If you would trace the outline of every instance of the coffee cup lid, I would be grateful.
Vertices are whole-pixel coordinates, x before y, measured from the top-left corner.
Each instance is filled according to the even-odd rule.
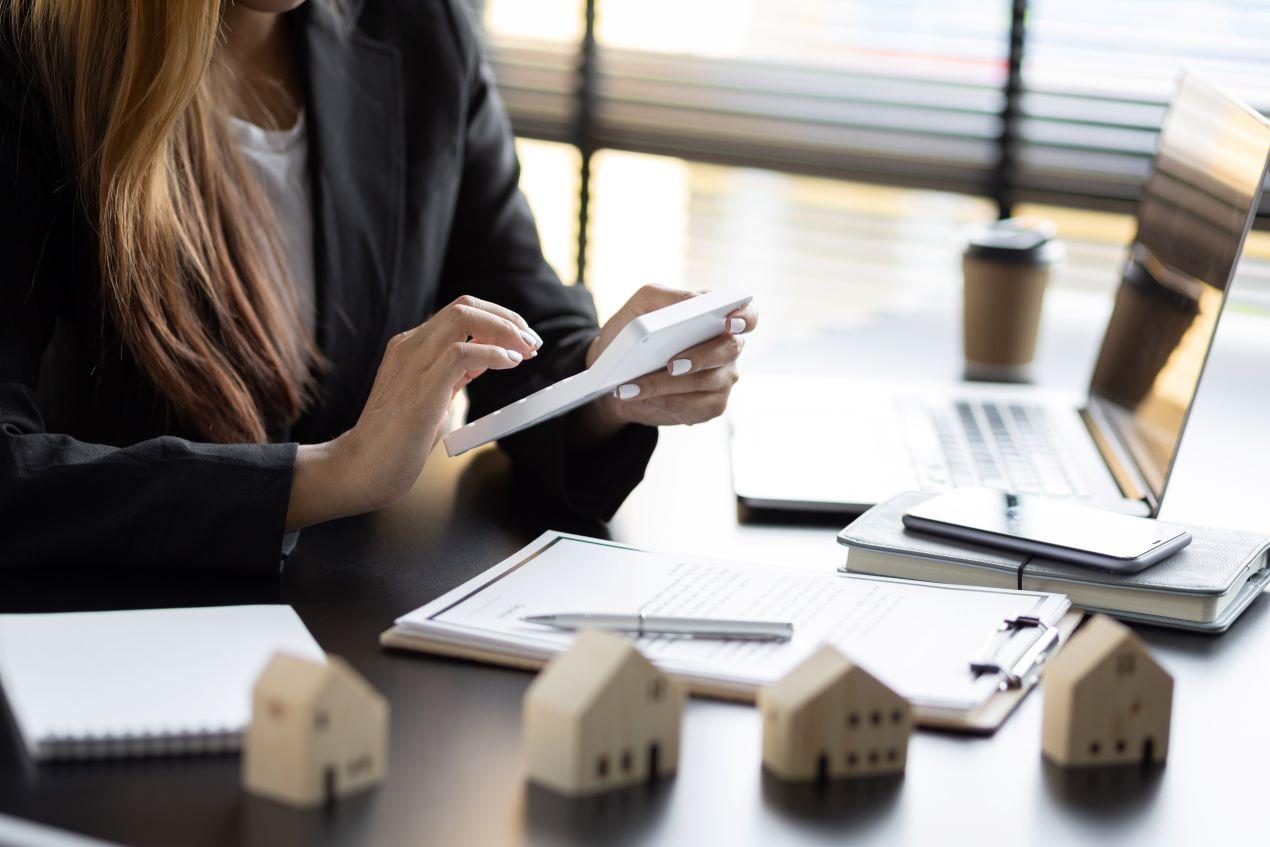
[[[1044,219],[1020,217],[995,221],[974,227],[968,234],[965,249],[965,256],[1005,262],[1036,264],[1051,264],[1061,260],[1065,253],[1062,243],[1054,238],[1056,228],[1052,222]]]

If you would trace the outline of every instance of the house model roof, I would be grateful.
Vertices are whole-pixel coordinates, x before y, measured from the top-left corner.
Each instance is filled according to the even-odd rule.
[[[1099,615],[1092,618],[1058,654],[1045,670],[1045,676],[1048,681],[1060,684],[1074,682],[1084,677],[1087,673],[1128,643],[1156,669],[1163,670],[1141,643],[1132,630],[1108,617]]]
[[[848,659],[838,650],[830,645],[824,645],[785,676],[764,689],[763,698],[765,704],[786,709],[796,709],[813,700],[837,681],[844,673],[853,672],[860,673],[872,679],[871,675]]]
[[[336,656],[328,656],[325,663],[282,653],[274,655],[258,679],[256,686],[258,691],[278,696],[290,701],[312,701],[335,679],[340,678],[367,694],[378,699],[380,695],[354,670],[343,660]]]
[[[585,630],[578,633],[571,648],[550,662],[534,682],[530,694],[535,699],[565,714],[577,714],[586,711],[604,690],[607,685],[629,667],[650,666],[649,662],[638,652],[631,641],[621,636],[594,630]]]

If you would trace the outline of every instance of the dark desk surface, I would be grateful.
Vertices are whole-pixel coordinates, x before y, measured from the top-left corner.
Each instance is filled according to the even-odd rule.
[[[586,801],[568,801],[524,784],[520,760],[520,704],[529,674],[379,650],[377,636],[393,619],[485,569],[550,527],[602,535],[606,528],[565,521],[510,472],[501,454],[489,449],[455,462],[437,456],[408,500],[383,513],[310,529],[278,584],[210,586],[6,583],[0,586],[3,610],[106,608],[263,601],[292,603],[323,647],[349,659],[392,703],[390,778],[384,786],[325,811],[299,812],[242,793],[237,756],[34,766],[26,758],[9,726],[0,727],[0,811],[134,845],[447,844],[728,844],[955,843],[983,838],[1018,843],[1174,843],[1246,841],[1260,834],[1264,812],[1263,769],[1270,760],[1270,735],[1263,727],[1270,710],[1270,605],[1260,600],[1226,636],[1215,638],[1145,629],[1140,631],[1177,679],[1172,752],[1165,769],[1066,774],[1044,763],[1039,752],[1040,697],[1031,696],[993,739],[919,733],[911,746],[908,772],[902,779],[790,788],[760,772],[759,721],[751,707],[692,700],[685,710],[681,767],[676,779]],[[841,561],[831,526],[738,525],[727,479],[725,429],[714,424],[667,433],[647,479],[607,531],[632,543],[829,568]],[[948,355],[912,359],[903,371],[936,376],[952,372],[955,333],[936,328],[933,346]],[[1078,372],[1066,344],[1047,346],[1042,372],[1060,382]],[[857,333],[873,353],[916,319]]]

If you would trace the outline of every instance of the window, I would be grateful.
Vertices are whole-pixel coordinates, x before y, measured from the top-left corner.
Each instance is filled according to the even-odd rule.
[[[997,213],[1013,213],[1017,202],[1130,214],[1153,150],[1155,134],[1176,76],[1183,67],[1194,69],[1261,108],[1270,108],[1270,8],[1240,0],[789,0],[782,3],[734,0],[472,0],[479,4],[502,92],[519,135],[571,145],[577,153],[572,248],[552,246],[552,262],[567,280],[596,267],[587,247],[593,183],[618,151],[718,165],[734,165],[985,197]],[[1270,229],[1270,204],[1264,203],[1258,226]],[[672,278],[686,269],[670,267],[662,270]],[[669,166],[653,176],[670,180]],[[1096,216],[1114,229],[1123,224]]]
[[[765,344],[793,331],[813,335],[919,298],[926,301],[958,292],[961,270],[955,242],[967,223],[992,219],[996,209],[982,198],[953,193],[884,187],[858,182],[692,162],[677,158],[603,149],[595,155],[592,174],[588,275],[601,319],[611,316],[641,284],[652,282],[683,288],[715,288],[730,281],[742,282],[762,303]]]
[[[920,0],[916,2],[800,0],[779,3],[726,0],[602,0],[597,5],[597,81],[594,131],[598,145],[711,161],[982,192],[995,158],[1008,27],[1006,7],[977,0]]]
[[[518,135],[557,141],[570,140],[575,108],[573,98],[576,82],[577,49],[584,32],[580,0],[483,0],[475,0],[478,6],[483,5],[483,22],[490,54],[499,82],[500,93],[513,117]]]
[[[545,258],[563,280],[572,281],[576,274],[580,157],[577,148],[562,143],[518,138],[516,147],[522,166],[520,185],[528,200],[536,222]]]
[[[1114,4],[1095,0],[1030,0],[1022,76],[1023,92],[1019,130],[1021,143],[1016,177],[1022,197],[1130,211],[1154,149],[1155,136],[1178,74],[1185,68],[1193,70],[1264,111],[1270,106],[1270,54],[1264,48],[1270,36],[1270,7],[1237,0],[1120,0]],[[1259,226],[1267,226],[1270,208],[1263,199]]]

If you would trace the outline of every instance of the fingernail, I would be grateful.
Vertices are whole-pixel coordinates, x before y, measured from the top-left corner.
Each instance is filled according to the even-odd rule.
[[[517,351],[510,349],[504,349],[505,354],[514,364],[518,364],[522,362],[524,357]]]
[[[624,400],[629,400],[639,395],[640,389],[638,385],[634,384],[623,384],[617,388],[617,398]]]
[[[742,318],[738,318],[734,317],[729,319],[728,331],[733,334],[739,334],[744,332],[747,326],[746,320]]]
[[[537,346],[542,346],[544,343],[543,339],[533,329],[528,329],[529,333],[532,334]]]
[[[678,376],[687,373],[691,368],[691,361],[688,359],[675,359],[670,364],[668,370],[671,376]]]
[[[523,341],[531,348],[535,348],[541,345],[541,339],[529,332],[521,330],[519,334]]]

